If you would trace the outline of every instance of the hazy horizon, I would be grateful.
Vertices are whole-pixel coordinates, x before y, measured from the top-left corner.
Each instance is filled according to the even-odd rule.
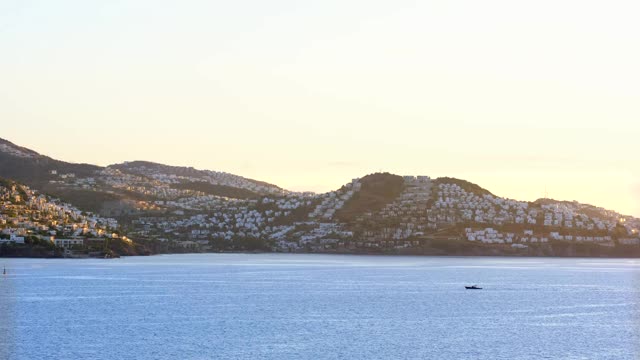
[[[631,1],[514,3],[506,1],[437,3],[405,1],[327,1],[315,4],[281,1],[266,3],[256,1],[222,2],[194,1],[184,4],[143,0],[105,3],[69,1],[47,2],[26,0],[0,3],[0,79],[1,137],[59,160],[103,165],[138,160],[229,172],[294,190],[329,191],[353,179],[379,170],[406,175],[450,176],[472,181],[500,196],[530,201],[545,196],[560,200],[576,200],[640,217],[640,172],[636,164],[640,131],[640,47],[640,25],[635,18],[640,5]]]

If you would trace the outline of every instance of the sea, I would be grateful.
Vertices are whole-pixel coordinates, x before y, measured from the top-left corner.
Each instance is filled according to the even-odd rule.
[[[297,254],[188,254],[110,259],[0,259],[8,273],[0,278],[0,359],[33,360],[54,359],[477,359],[640,359],[640,259],[370,256]],[[476,284],[483,289],[467,290],[465,286]]]

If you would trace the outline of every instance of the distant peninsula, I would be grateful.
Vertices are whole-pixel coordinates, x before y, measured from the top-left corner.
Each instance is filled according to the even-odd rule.
[[[293,192],[269,183],[223,172],[165,165],[142,161],[136,161],[102,167],[88,164],[75,164],[53,159],[0,138],[0,257],[107,257],[194,252],[274,252],[423,255],[640,257],[640,219],[588,204],[547,199],[528,202],[498,197],[476,184],[460,179],[375,173],[348,181],[340,188],[327,193]]]

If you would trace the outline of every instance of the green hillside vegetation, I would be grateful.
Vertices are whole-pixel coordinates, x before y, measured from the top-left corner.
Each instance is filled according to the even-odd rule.
[[[360,180],[361,188],[350,200],[346,202],[343,208],[336,213],[337,218],[342,221],[349,222],[353,220],[358,216],[366,212],[374,212],[379,210],[389,203],[395,200],[401,193],[404,189],[404,181],[402,177],[388,173],[376,173],[365,176]]]

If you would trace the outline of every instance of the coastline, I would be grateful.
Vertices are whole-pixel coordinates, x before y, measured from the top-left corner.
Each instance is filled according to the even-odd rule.
[[[471,258],[475,257],[484,258],[492,257],[507,258],[548,258],[603,259],[621,259],[640,260],[640,256],[628,256],[628,254],[623,254],[610,256],[604,255],[592,255],[576,254],[570,255],[564,254],[540,255],[509,253],[501,253],[497,252],[476,254],[454,253],[426,252],[379,252],[373,251],[365,252],[361,251],[357,252],[351,251],[340,252],[336,251],[314,252],[286,252],[264,251],[230,251],[202,252],[174,252],[160,253],[119,255],[110,257],[86,256],[1,256],[0,259],[92,259],[109,260],[121,258],[138,257],[148,257],[168,255],[196,255],[219,254],[243,254],[247,255],[256,254],[280,254],[303,255],[329,255],[352,256],[368,256],[391,257],[458,257]]]

